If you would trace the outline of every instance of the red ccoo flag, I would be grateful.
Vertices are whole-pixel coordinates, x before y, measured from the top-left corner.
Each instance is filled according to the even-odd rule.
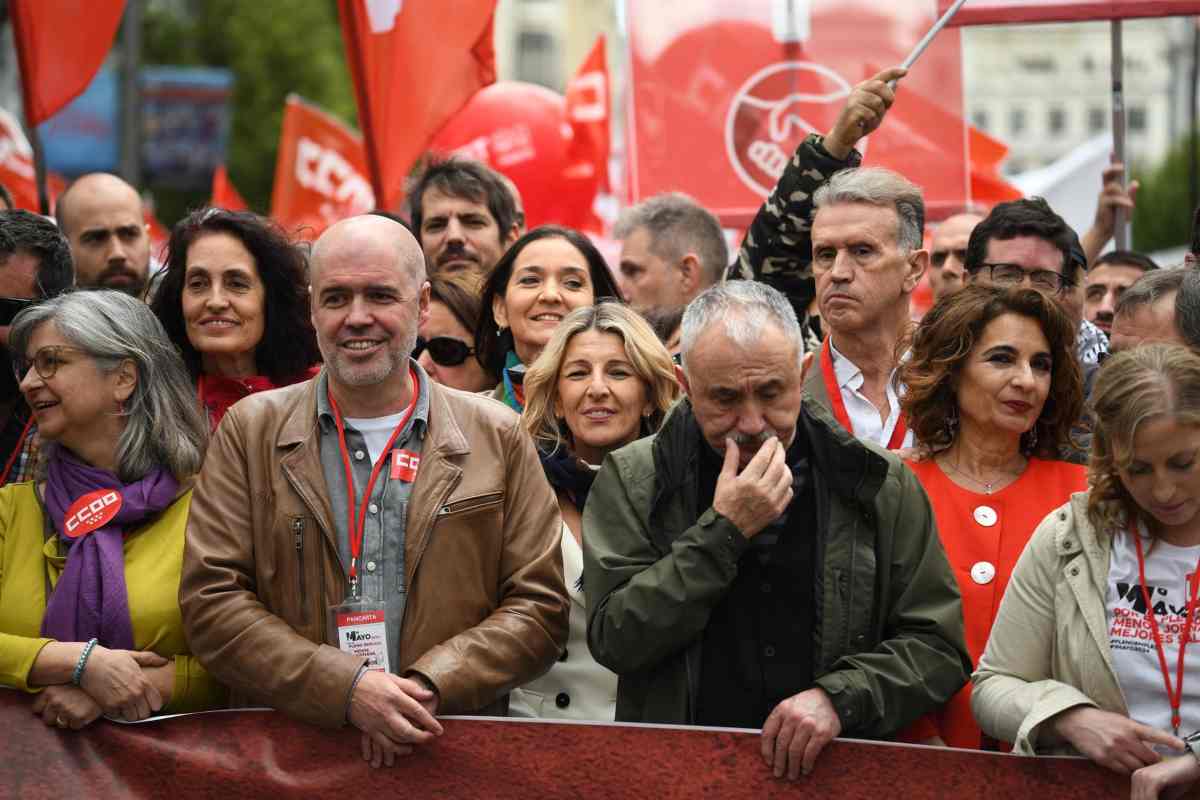
[[[452,4],[440,0],[339,0],[339,12],[350,71],[354,81],[360,126],[363,132],[370,175],[380,205],[394,211],[403,197],[403,179],[439,129],[481,88],[495,82],[495,57],[492,36],[496,0],[458,0]]]
[[[27,125],[34,126],[48,119],[84,91],[102,64],[110,48],[124,12],[125,0],[10,0],[9,6],[21,75],[23,100]]]
[[[375,206],[375,197],[367,180],[362,138],[330,114],[293,94],[286,101],[273,187],[271,216],[286,228],[295,229],[305,238],[315,238],[329,225],[343,218],[367,212]]]
[[[605,37],[601,34],[576,74],[568,83],[566,89],[566,115],[574,133],[568,154],[569,160],[580,169],[593,169],[597,177],[599,192],[609,192],[608,161],[610,150],[610,80],[607,66]]]
[[[232,211],[248,211],[249,207],[229,178],[225,165],[221,164],[216,169],[213,174],[210,205]]]

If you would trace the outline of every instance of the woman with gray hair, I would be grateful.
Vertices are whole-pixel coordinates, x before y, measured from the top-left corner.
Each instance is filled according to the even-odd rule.
[[[189,711],[220,706],[225,692],[187,651],[177,599],[192,475],[201,468],[208,433],[182,360],[148,306],[114,290],[62,295],[18,314],[8,338],[17,379],[36,420],[43,443],[35,480],[2,487],[0,496],[0,683],[37,695],[32,708],[47,724],[78,730],[103,715],[133,721],[161,711]]]

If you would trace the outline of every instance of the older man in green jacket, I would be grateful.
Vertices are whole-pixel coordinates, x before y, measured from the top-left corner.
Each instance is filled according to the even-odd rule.
[[[810,363],[794,311],[782,294],[760,283],[733,281],[710,288],[690,304],[683,320],[681,381],[686,393],[657,434],[610,454],[592,487],[584,516],[584,577],[589,616],[588,644],[597,661],[620,675],[616,718],[625,721],[763,728],[762,754],[778,776],[810,771],[822,747],[837,735],[886,738],[947,701],[966,682],[971,666],[964,644],[960,596],[938,537],[928,499],[912,474],[894,455],[851,437],[821,407],[801,404],[803,376]]]

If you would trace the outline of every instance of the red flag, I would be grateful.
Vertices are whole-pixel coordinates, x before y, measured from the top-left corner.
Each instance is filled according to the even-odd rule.
[[[566,113],[574,135],[567,155],[572,164],[570,168],[593,172],[597,177],[600,192],[609,192],[608,163],[610,148],[610,82],[606,59],[605,37],[601,34],[576,74],[568,83],[566,89]]]
[[[10,0],[9,6],[21,75],[26,121],[30,127],[43,122],[84,91],[101,65],[110,49],[124,11],[125,0]]]
[[[1021,191],[1002,177],[998,166],[1008,154],[1009,146],[971,125],[968,132],[968,143],[971,173],[971,196],[974,203],[990,207],[998,203],[1018,199],[1023,196]]]
[[[318,107],[292,95],[287,98],[276,165],[271,216],[287,228],[298,228],[303,236],[314,238],[335,221],[371,210],[375,205],[375,196],[368,181],[362,138],[354,131]]]
[[[4,109],[0,109],[0,181],[12,194],[15,207],[39,212],[38,194],[31,147],[17,119]],[[47,180],[51,211],[56,197],[65,190],[66,182],[58,173],[48,173]]]
[[[166,257],[166,252],[170,237],[170,232],[158,219],[149,204],[143,202],[143,211],[144,221],[148,228],[148,236],[150,240],[150,251],[152,258],[161,263],[165,263]]]
[[[432,0],[339,0],[339,12],[350,71],[355,86],[360,125],[363,129],[372,184],[382,206],[393,211],[399,207],[406,175],[439,129],[476,91],[496,80],[492,34],[496,0],[457,0],[453,3]]]
[[[229,178],[225,165],[221,164],[216,169],[213,174],[210,205],[232,211],[249,211],[247,204]]]
[[[973,0],[961,9],[949,23],[953,26],[962,26],[992,24],[1061,22],[1190,15],[1200,13],[1200,0]],[[939,0],[939,14],[944,13],[954,0]]]
[[[683,4],[627,0],[630,59],[630,101],[627,115],[628,199],[632,203],[663,191],[679,190],[691,196],[732,228],[749,223],[807,133],[824,133],[832,127],[854,85],[874,74],[869,62],[883,66],[900,63],[935,20],[933,3],[732,3],[721,0],[693,0]],[[895,106],[882,127],[859,144],[868,164],[895,169],[923,188],[931,216],[967,205],[969,182],[962,104],[961,32],[945,31],[934,40],[916,69],[902,82]],[[903,108],[912,103],[911,95],[918,95],[956,124],[944,124]]]

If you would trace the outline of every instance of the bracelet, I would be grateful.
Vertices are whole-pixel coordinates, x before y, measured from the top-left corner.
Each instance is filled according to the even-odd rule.
[[[72,677],[71,682],[76,687],[80,686],[83,674],[92,651],[99,641],[95,638],[91,638],[85,645],[76,664]]]

